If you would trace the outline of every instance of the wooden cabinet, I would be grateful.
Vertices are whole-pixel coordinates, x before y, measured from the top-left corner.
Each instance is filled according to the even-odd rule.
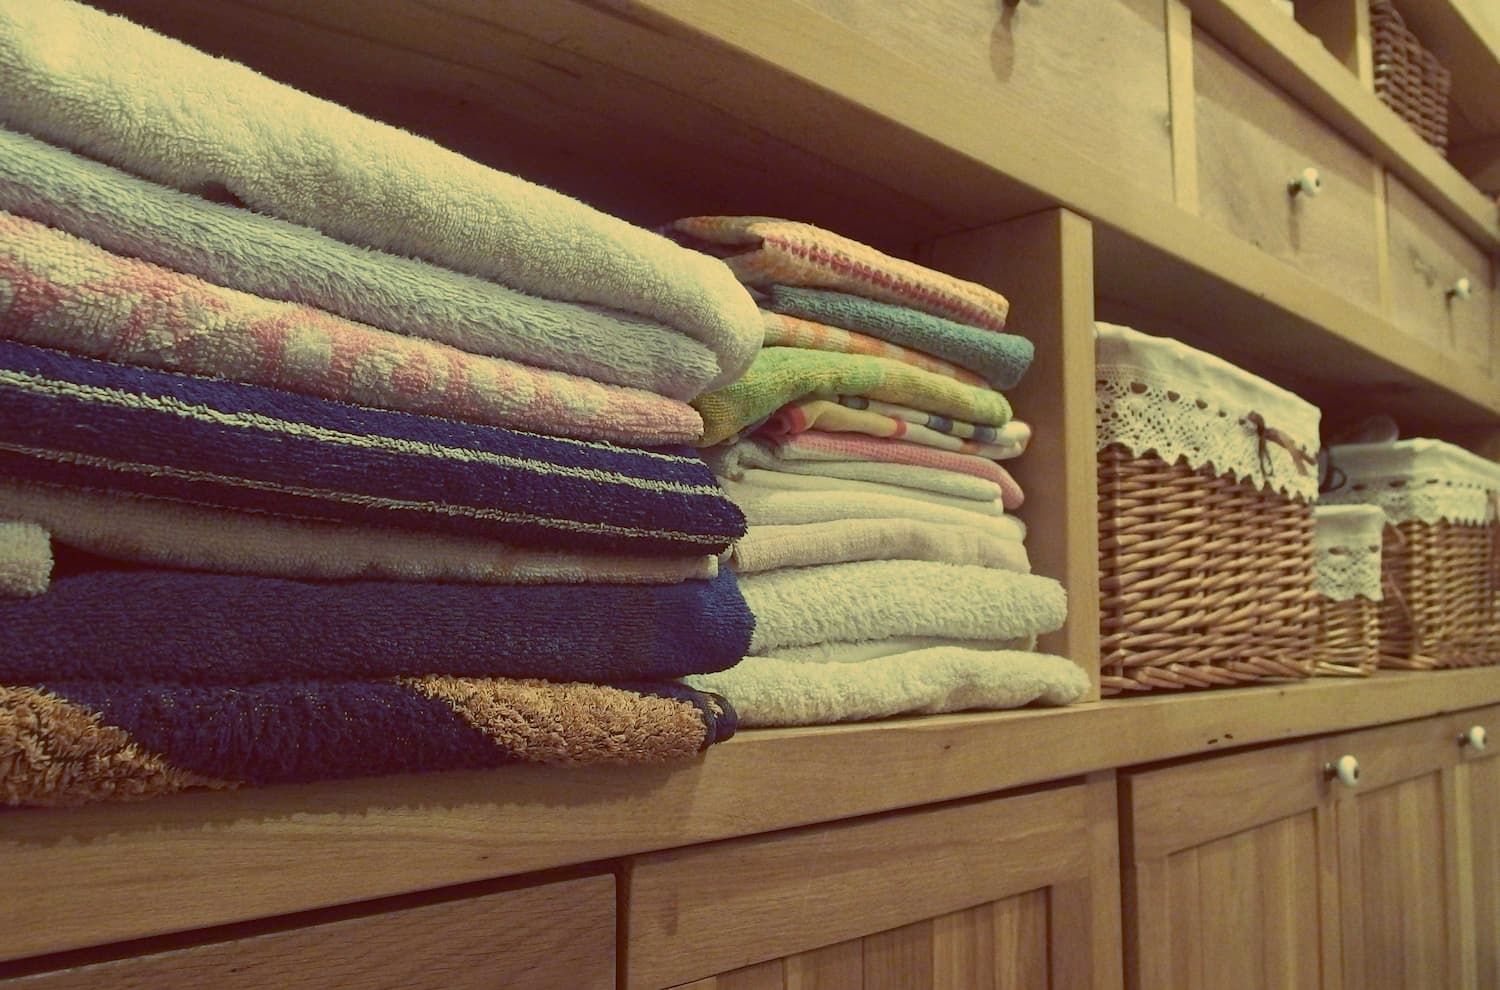
[[[1464,984],[1484,988],[1500,987],[1500,734],[1500,708],[1494,707],[1463,713],[1449,720],[1450,735],[1460,743],[1460,762],[1454,773],[1454,798],[1457,833],[1457,890]],[[1483,749],[1475,747],[1471,730],[1478,728],[1489,738]]]
[[[632,988],[691,986],[696,988],[827,987],[852,990],[892,987],[1011,988],[1104,988],[1118,985],[1118,878],[1113,774],[1105,773],[1080,783],[638,857],[628,865],[625,986]]]

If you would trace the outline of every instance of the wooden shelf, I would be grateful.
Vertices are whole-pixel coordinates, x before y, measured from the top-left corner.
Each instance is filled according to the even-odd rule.
[[[1417,674],[1383,673],[1365,681],[1322,679],[1296,684],[1100,702],[1062,709],[917,718],[858,725],[745,732],[686,767],[581,770],[503,769],[188,795],[129,805],[5,813],[0,819],[0,869],[7,895],[0,899],[0,961],[217,925],[975,796],[1112,768],[1435,715],[1500,702],[1499,667]],[[83,890],[90,909],[78,910]]]

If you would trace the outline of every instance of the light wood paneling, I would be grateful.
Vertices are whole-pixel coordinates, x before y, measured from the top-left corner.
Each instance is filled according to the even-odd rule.
[[[1374,195],[1375,172],[1369,160],[1204,32],[1195,30],[1195,74],[1200,214],[1313,278],[1329,290],[1377,309],[1379,302]],[[1308,167],[1318,169],[1323,186],[1316,198],[1288,193],[1288,184]]]
[[[1471,919],[1473,965],[1476,985],[1482,987],[1500,987],[1500,757],[1492,757],[1465,764],[1461,771],[1469,836],[1468,873],[1472,898]]]
[[[1199,208],[1196,119],[1193,72],[1194,61],[1191,14],[1185,0],[1165,0],[1165,21],[1169,75],[1170,116],[1172,137],[1172,169],[1175,200],[1179,208],[1197,215]]]
[[[1369,0],[1304,0],[1296,5],[1295,17],[1297,22],[1314,34],[1327,50],[1367,88],[1373,89],[1372,45],[1369,26]]]
[[[505,985],[538,990],[605,990],[615,985],[615,884],[612,876],[597,876],[418,907],[9,980],[0,980],[5,990],[168,990],[210,987],[220,990],[258,990],[299,987],[350,990],[477,990],[497,986],[497,973]]]

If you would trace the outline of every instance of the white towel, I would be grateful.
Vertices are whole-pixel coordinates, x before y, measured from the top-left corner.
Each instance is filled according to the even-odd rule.
[[[856,662],[899,654],[943,647],[982,652],[1005,651],[1033,651],[1036,646],[1036,636],[994,640],[963,640],[944,637],[920,636],[908,636],[858,642],[828,642],[799,647],[784,647],[776,651],[776,658],[801,662],[840,663]]]
[[[927,714],[975,709],[1008,709],[1035,702],[1063,706],[1083,699],[1089,688],[1089,676],[1072,661],[1049,655],[1014,651],[980,652],[949,648],[939,648],[853,663],[804,663],[773,657],[747,659],[727,671],[684,678],[691,687],[724,696],[734,707],[743,727],[823,724],[908,714]]]
[[[0,120],[19,130],[185,192],[230,194],[252,209],[321,230],[340,240],[424,260],[547,298],[606,305],[655,319],[705,344],[720,357],[720,373],[707,387],[721,387],[739,378],[759,350],[765,330],[758,309],[725,264],[540,186],[478,164],[426,139],[375,121],[113,16],[67,0],[0,0]]]
[[[785,457],[755,439],[742,441],[705,452],[705,457],[717,473],[731,478],[740,476],[745,469],[758,468],[774,472],[869,482],[941,494],[954,498],[994,503],[1001,498],[1001,487],[994,482],[971,475],[928,467],[875,461],[808,461]]]
[[[992,516],[958,510],[920,500],[893,496],[832,491],[794,491],[760,490],[721,478],[721,485],[729,496],[741,509],[750,525],[785,525],[814,523],[853,518],[909,518],[975,529],[1000,539],[1025,540],[1025,528],[1015,516]]]
[[[880,483],[821,476],[784,473],[770,470],[746,469],[733,479],[720,474],[720,481],[726,483],[732,481],[755,490],[765,490],[811,492],[835,492],[850,498],[861,498],[872,495],[897,497],[982,515],[997,516],[1007,515],[1001,500],[983,502],[965,498],[956,498],[932,492]]]
[[[736,572],[748,574],[788,567],[798,567],[869,560],[922,560],[997,568],[1029,574],[1030,564],[1023,541],[999,538],[975,528],[933,523],[909,518],[892,518],[846,519],[799,525],[752,526],[731,550],[730,563]]]
[[[1066,594],[1060,583],[1050,578],[979,567],[920,561],[868,561],[780,570],[740,577],[739,586],[757,622],[749,654],[758,656],[775,655],[780,648],[832,641],[864,641],[899,636],[940,636],[961,639],[1003,639],[1041,634],[1061,627],[1066,617]]]
[[[0,519],[0,597],[30,597],[44,593],[49,586],[53,562],[50,538],[47,531],[33,522],[13,519]]]

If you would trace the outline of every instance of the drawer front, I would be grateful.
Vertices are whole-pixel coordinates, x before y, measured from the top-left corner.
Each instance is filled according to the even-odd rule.
[[[597,876],[298,928],[230,941],[1,981],[3,990],[166,990],[211,987],[217,990],[338,987],[344,990],[459,990],[509,986],[540,990],[603,990],[615,985],[615,885],[613,876]]]
[[[1093,167],[1114,175],[1125,174],[1139,190],[1172,199],[1172,171],[1164,4],[1159,0],[1051,0],[1040,6],[984,0],[804,0],[809,6],[867,37],[871,44],[869,71],[879,73],[881,61],[892,56],[920,65],[957,89],[976,127],[1004,128],[1011,119],[1043,120]]]
[[[1194,31],[1194,76],[1200,215],[1304,272],[1328,289],[1378,312],[1380,307],[1376,199],[1377,170],[1374,163],[1209,36]],[[1290,193],[1289,185],[1308,168],[1316,169],[1322,184],[1315,196]]]
[[[1387,187],[1392,315],[1395,323],[1404,332],[1450,352],[1468,362],[1493,371],[1495,359],[1492,319],[1494,302],[1493,277],[1489,258],[1396,178],[1387,175]],[[1469,297],[1465,299],[1451,293],[1460,279],[1468,279]]]

